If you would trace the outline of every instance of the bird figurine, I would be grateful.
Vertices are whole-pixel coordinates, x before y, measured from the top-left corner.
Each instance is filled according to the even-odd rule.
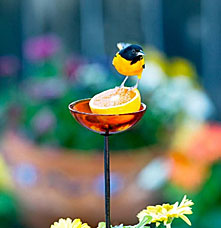
[[[117,71],[121,74],[126,76],[122,83],[121,83],[120,87],[123,87],[129,76],[133,76],[137,75],[137,80],[136,85],[131,88],[136,88],[138,87],[139,79],[141,79],[142,74],[144,67],[145,69],[144,56],[143,58],[144,54],[142,47],[138,45],[134,44],[122,43],[118,43],[117,46],[119,50],[114,57],[112,63]]]

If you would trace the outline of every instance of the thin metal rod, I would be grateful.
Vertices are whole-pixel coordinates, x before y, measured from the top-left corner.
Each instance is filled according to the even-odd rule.
[[[109,137],[110,136],[106,135],[104,137],[104,168],[105,186],[105,212],[106,228],[110,228],[111,223],[110,222],[110,164],[109,147]]]

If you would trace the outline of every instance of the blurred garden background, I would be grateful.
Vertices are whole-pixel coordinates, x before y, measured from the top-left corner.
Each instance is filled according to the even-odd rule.
[[[221,0],[123,0],[62,0],[0,0],[0,228],[46,228],[60,217],[79,217],[93,227],[100,221],[104,221],[102,137],[83,128],[76,123],[68,111],[68,104],[75,100],[91,97],[97,93],[120,84],[123,78],[112,66],[112,59],[117,50],[116,43],[120,41],[139,44],[144,47],[146,66],[139,87],[143,102],[147,104],[148,110],[139,124],[130,131],[111,137],[110,141],[111,153],[111,170],[112,224],[133,224],[137,222],[135,215],[147,205],[167,202],[174,203],[179,200],[186,194],[195,204],[190,218],[193,228],[221,228],[221,63]],[[183,228],[188,226],[180,221],[174,223],[174,228]],[[135,79],[128,80],[128,85],[133,85]]]

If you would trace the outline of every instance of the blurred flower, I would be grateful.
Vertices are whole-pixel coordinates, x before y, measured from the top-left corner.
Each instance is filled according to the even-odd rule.
[[[204,121],[209,118],[212,114],[214,110],[214,108],[208,96],[201,90],[193,89],[186,93],[186,97],[184,101],[183,102],[184,106],[183,109],[185,112],[187,116],[187,118],[190,118],[199,121]]]
[[[64,70],[65,74],[69,77],[67,78],[74,79],[76,76],[76,72],[77,74],[78,69],[81,65],[85,64],[85,61],[84,60],[79,58],[80,57],[75,57],[71,56],[73,57],[68,58],[65,63],[64,66]]]
[[[171,149],[172,151],[176,151],[182,154],[186,154],[189,149],[189,147],[191,139],[196,132],[200,131],[200,130],[202,127],[203,126],[201,122],[198,122],[194,120],[190,120],[181,124],[177,127],[175,132],[173,136],[173,140],[171,145]]]
[[[60,218],[62,219],[59,219],[59,221],[54,223],[55,224],[51,225],[51,228],[90,228],[87,223],[82,223],[80,219],[74,219],[73,222],[70,218],[64,219]]]
[[[103,84],[105,84],[107,76],[107,73],[105,69],[102,65],[98,64],[88,64],[81,66],[76,73],[77,81],[83,85],[87,87],[102,87]]]
[[[110,194],[113,195],[121,191],[124,185],[124,180],[122,176],[118,173],[112,173],[111,171],[110,176]],[[105,193],[104,185],[105,187],[104,181],[103,174],[97,177],[94,183],[94,185],[95,189],[98,194],[103,196]]]
[[[0,76],[11,76],[15,75],[18,71],[20,66],[19,63],[19,61],[17,57],[13,55],[9,55],[7,56],[0,56]]]
[[[45,108],[41,110],[33,117],[32,121],[32,125],[36,133],[40,135],[45,133],[49,131],[49,130],[53,128],[56,122],[56,118],[54,114],[50,109],[46,108]]]
[[[170,63],[168,67],[169,72],[169,76],[185,76],[192,77],[196,76],[196,72],[194,67],[188,60],[181,58],[173,58]]]
[[[189,78],[182,76],[178,77],[169,79],[163,83],[161,82],[157,88],[153,90],[151,95],[148,101],[154,112],[165,113],[169,115],[176,115],[182,113],[183,120],[192,119],[196,121],[205,121],[212,114],[214,109],[212,104],[210,100],[206,94],[201,90],[195,88],[193,82]]]
[[[12,178],[11,180],[10,172],[5,162],[4,158],[0,155],[0,189],[9,188],[12,186]]]
[[[167,79],[165,74],[161,68],[158,64],[152,62],[152,63],[147,62],[146,65],[148,66],[145,70],[144,68],[143,74],[141,80],[138,86],[146,92],[151,92],[154,90],[155,90],[164,83],[165,83]]]
[[[193,133],[189,143],[189,147],[187,151],[186,150],[188,158],[189,157],[198,163],[202,163],[206,165],[208,164],[209,165],[216,161],[221,160],[221,125],[217,123],[218,124],[205,124],[197,131],[194,134]]]
[[[191,89],[191,83],[188,78],[182,77],[178,77],[180,78],[171,79],[154,91],[153,92],[152,96],[150,98],[149,102],[152,107],[160,112],[165,112],[169,114],[173,114],[173,115],[178,113],[182,110],[183,106],[183,102],[188,93]]]
[[[145,53],[146,67],[149,67],[149,64],[153,64],[157,65],[161,68],[163,72],[167,72],[168,62],[166,58],[163,53],[162,53],[155,49],[150,47],[149,47],[144,51]]]
[[[206,179],[209,175],[209,167],[215,162],[221,160],[221,125],[217,124],[204,124],[194,121],[190,121],[181,126],[176,130],[171,148],[170,156],[171,164],[171,171],[170,178],[173,183],[185,189],[190,191],[197,190]]]
[[[36,184],[38,176],[38,173],[36,167],[32,164],[26,163],[22,163],[18,165],[17,165],[14,170],[14,175],[17,182],[21,185],[27,187],[32,187]]]
[[[55,54],[59,49],[61,45],[60,39],[55,35],[53,34],[50,34],[46,35],[38,36],[30,38],[25,42],[24,47],[24,52],[27,58],[32,61],[36,61],[43,60],[49,58]]]
[[[171,87],[173,87],[170,89],[174,89],[178,87],[178,89],[180,89],[183,91],[181,92],[192,90],[194,88],[193,83],[191,80],[183,75],[180,75],[180,77],[174,78],[171,79],[171,77],[169,81]]]
[[[64,79],[58,78],[56,78],[52,77],[54,78],[45,78],[38,81],[28,81],[25,86],[26,88],[27,93],[33,98],[39,100],[52,99],[56,99],[62,96],[65,92],[67,88],[67,84]]]
[[[202,124],[198,123],[195,121],[190,121],[179,127],[176,131],[174,137],[173,143],[171,146],[171,151],[177,151],[185,156],[189,159],[196,162],[201,164],[208,165],[212,164],[212,163],[221,159],[221,125],[217,123],[211,124],[206,123]]]
[[[184,154],[183,154],[176,152],[171,152],[170,157],[171,165],[170,180],[176,185],[183,188],[184,189],[190,191],[194,191],[198,189],[208,176],[208,166],[206,166],[199,162],[195,160],[192,160]]]
[[[142,169],[138,176],[137,183],[140,188],[147,191],[151,191],[159,189],[168,179],[170,172],[170,164],[168,161],[168,159],[162,158],[156,158],[147,165],[147,166]],[[152,181],[147,181],[147,180],[151,180]],[[163,173],[162,171],[163,169]]]
[[[140,222],[143,218],[143,217],[147,215],[152,217],[152,219],[151,223],[156,223],[156,226],[159,226],[161,221],[167,228],[169,228],[174,218],[180,218],[184,220],[188,225],[191,225],[191,223],[189,219],[184,215],[187,214],[192,214],[192,210],[191,205],[192,207],[193,203],[191,200],[186,199],[186,196],[184,196],[184,197],[180,204],[180,206],[178,202],[174,203],[176,204],[169,205],[171,204],[166,204],[153,206],[149,206],[145,209],[140,212],[137,216],[139,219]]]

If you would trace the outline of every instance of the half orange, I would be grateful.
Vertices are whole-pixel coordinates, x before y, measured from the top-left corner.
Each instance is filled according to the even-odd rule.
[[[96,95],[90,100],[89,105],[92,112],[98,114],[122,114],[135,112],[139,110],[141,105],[141,97],[139,92],[138,89],[132,89],[128,87],[115,87],[117,88],[107,90],[100,93]]]

